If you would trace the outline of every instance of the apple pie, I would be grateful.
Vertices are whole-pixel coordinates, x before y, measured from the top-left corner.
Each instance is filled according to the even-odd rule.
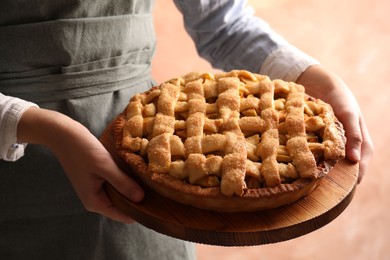
[[[345,141],[343,126],[336,118],[330,105],[306,94],[303,86],[290,82],[279,80],[271,80],[266,76],[240,70],[214,74],[193,72],[181,77],[172,79],[144,93],[134,95],[125,110],[114,120],[113,129],[118,154],[130,167],[143,183],[161,195],[180,203],[200,208],[224,212],[256,211],[278,207],[295,201],[310,193],[338,161],[345,157]]]

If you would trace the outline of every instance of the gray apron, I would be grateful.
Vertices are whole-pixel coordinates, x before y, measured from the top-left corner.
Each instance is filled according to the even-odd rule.
[[[60,111],[85,125],[94,135],[99,136],[110,121],[124,109],[131,95],[149,89],[153,83],[150,76],[150,65],[155,47],[155,38],[151,13],[153,5],[152,1],[113,0],[87,1],[65,0],[47,1],[37,0],[15,1],[8,0],[0,2],[0,93],[17,97],[37,103],[40,107]],[[128,225],[112,221],[103,217],[85,210],[76,195],[59,163],[50,151],[41,146],[29,144],[26,149],[24,157],[16,162],[0,161],[0,259],[190,259],[194,258],[194,248],[192,244],[161,235],[138,224]]]

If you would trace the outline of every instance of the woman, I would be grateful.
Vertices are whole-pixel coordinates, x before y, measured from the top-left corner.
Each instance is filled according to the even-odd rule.
[[[153,1],[136,0],[74,1],[31,1],[5,1],[1,2],[0,29],[0,145],[0,207],[0,255],[6,259],[106,259],[193,259],[195,255],[192,244],[158,234],[139,225],[118,211],[107,197],[102,187],[106,180],[132,201],[142,201],[143,190],[118,168],[97,138],[113,117],[125,107],[132,94],[145,91],[154,84],[149,73],[156,41],[153,29],[152,11]],[[294,48],[269,28],[265,22],[253,16],[245,6],[245,1],[194,1],[176,0],[177,8],[183,13],[186,29],[194,40],[200,55],[222,70],[243,69],[304,84],[310,94],[331,103],[347,131],[347,157],[354,161],[360,161],[362,178],[372,151],[372,144],[356,100],[340,79],[320,66],[317,61]]]

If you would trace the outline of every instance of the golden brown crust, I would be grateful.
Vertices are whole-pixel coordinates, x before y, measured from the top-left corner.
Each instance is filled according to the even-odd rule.
[[[134,96],[125,111],[115,119],[113,129],[118,153],[145,184],[162,195],[178,202],[201,208],[226,212],[249,211],[262,210],[281,206],[295,201],[311,192],[316,187],[337,161],[345,156],[345,139],[342,125],[338,121],[329,105],[306,95],[302,86],[281,81],[270,81],[267,77],[243,71],[233,71],[228,73],[213,75],[209,74],[191,73],[181,78],[173,79],[144,93]],[[177,161],[170,160],[177,157]]]

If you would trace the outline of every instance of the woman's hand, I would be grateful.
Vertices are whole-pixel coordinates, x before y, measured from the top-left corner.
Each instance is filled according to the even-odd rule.
[[[136,202],[143,200],[143,191],[138,184],[119,169],[108,152],[103,146],[84,126],[64,115],[53,111],[36,108],[30,108],[23,114],[18,126],[18,141],[23,142],[41,144],[46,146],[56,155],[63,167],[78,196],[87,210],[98,213],[115,220],[127,223],[134,222],[131,218],[123,214],[118,210],[114,206],[108,197],[103,186],[105,182],[109,183],[116,189],[130,200]]]
[[[321,99],[332,106],[336,116],[342,123],[346,132],[347,143],[346,146],[346,154],[348,159],[354,162],[359,162],[359,176],[358,181],[360,182],[367,170],[369,162],[373,152],[373,144],[358,104],[353,94],[343,81],[337,76],[332,73],[327,71],[319,65],[315,65],[310,67],[299,76],[296,83],[304,85],[308,94]]]

